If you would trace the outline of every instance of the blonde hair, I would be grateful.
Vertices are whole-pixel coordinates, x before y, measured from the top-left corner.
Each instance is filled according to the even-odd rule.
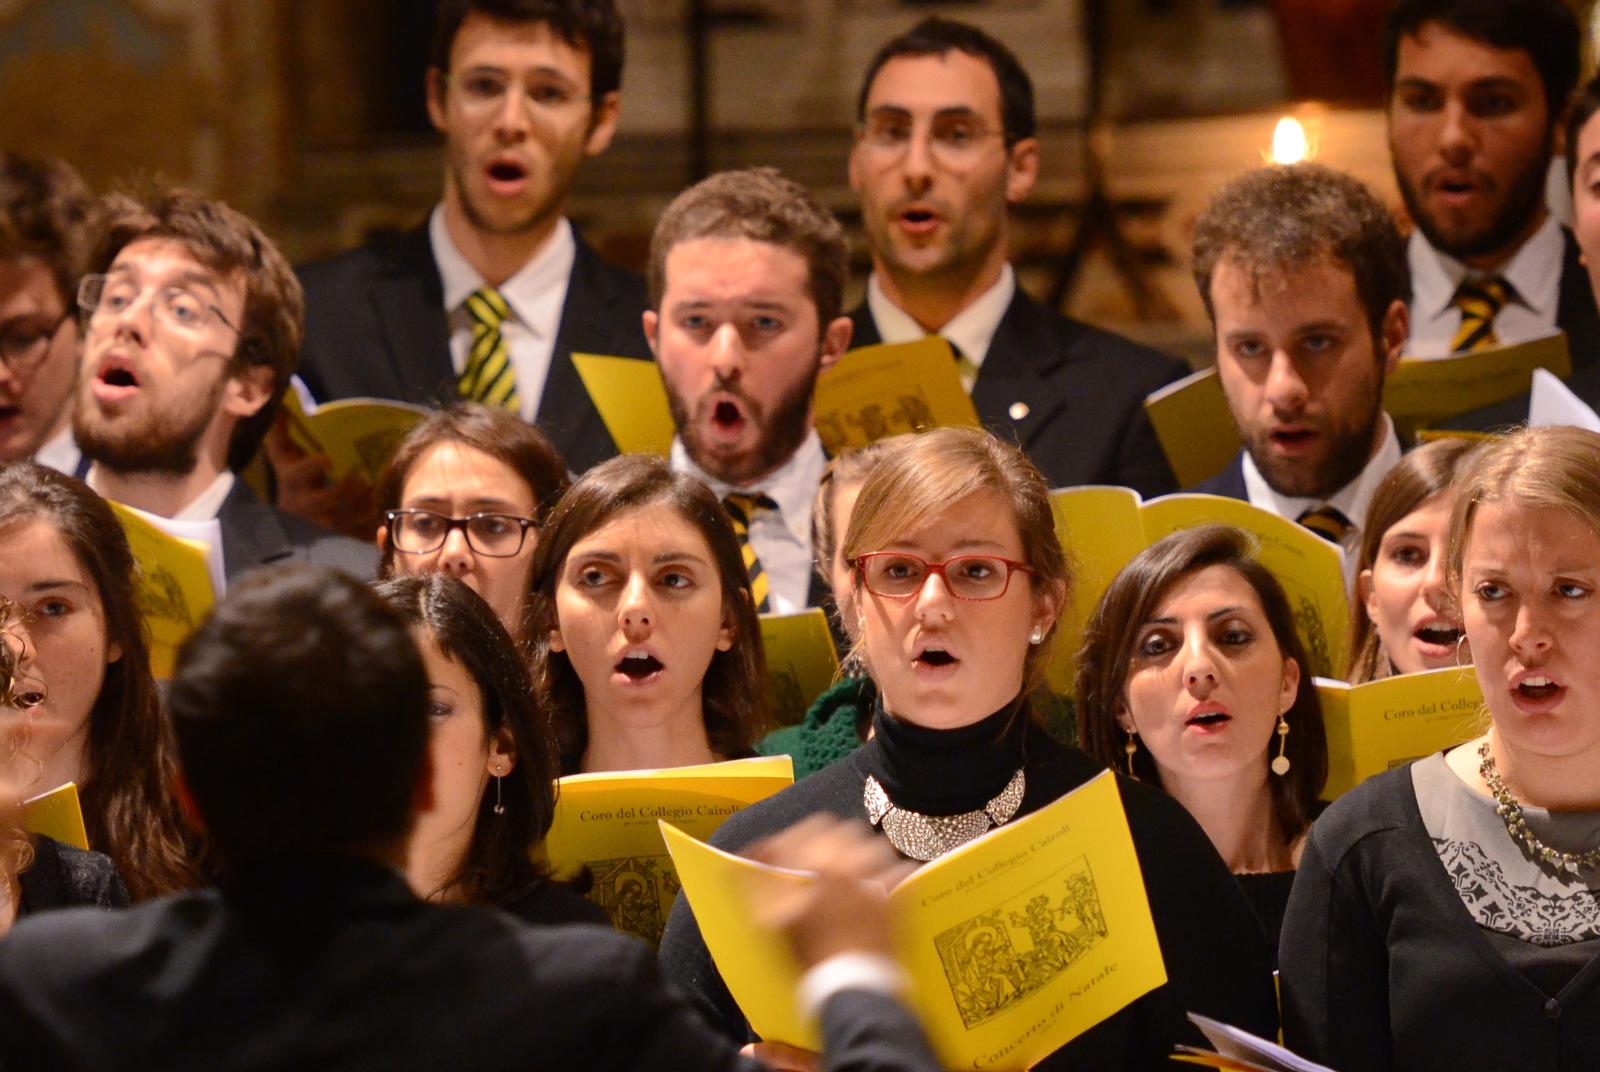
[[[1450,521],[1446,585],[1459,599],[1465,546],[1480,504],[1515,501],[1519,506],[1560,510],[1576,517],[1600,535],[1600,434],[1569,426],[1522,428],[1484,445],[1474,456],[1465,474],[1460,478]]]
[[[1039,471],[1020,450],[979,429],[944,427],[907,437],[880,457],[869,473],[854,507],[844,539],[844,557],[852,564],[860,555],[881,548],[973,496],[994,494],[1007,502],[1023,548],[1023,560],[1032,572],[1030,579],[1034,593],[1058,593],[1063,603],[1072,586],[1071,571],[1057,534],[1047,486]],[[1054,620],[1042,642],[1031,646],[1024,665],[1024,694],[1032,694],[1043,682],[1045,659],[1057,626]],[[863,643],[858,639],[856,656],[862,656]]]

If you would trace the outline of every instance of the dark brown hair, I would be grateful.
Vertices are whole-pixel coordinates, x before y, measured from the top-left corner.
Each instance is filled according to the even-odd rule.
[[[606,95],[619,90],[624,62],[624,22],[612,0],[442,0],[437,6],[429,56],[429,64],[443,74],[450,70],[450,56],[455,38],[468,15],[476,12],[499,22],[511,24],[543,24],[571,47],[586,50],[590,61],[590,102],[596,110]]]
[[[1410,302],[1411,287],[1405,242],[1392,213],[1367,186],[1351,176],[1317,163],[1264,166],[1234,179],[1216,193],[1196,221],[1192,246],[1194,279],[1209,316],[1215,324],[1212,284],[1217,264],[1225,259],[1249,273],[1253,289],[1259,296],[1266,281],[1290,271],[1330,261],[1350,271],[1373,337],[1379,339],[1388,309],[1395,301]],[[1384,349],[1376,348],[1381,361]]]
[[[1357,575],[1374,567],[1384,535],[1398,522],[1437,495],[1447,491],[1477,443],[1467,439],[1449,438],[1433,441],[1403,455],[1376,489],[1363,522],[1356,569]],[[1384,652],[1382,641],[1359,593],[1351,601],[1351,625],[1348,649],[1351,653],[1347,679],[1353,685],[1389,676],[1393,670]]]
[[[0,149],[0,257],[35,256],[49,268],[64,310],[73,310],[78,280],[84,273],[89,259],[95,201],[81,178],[66,162],[50,157],[32,157]]]
[[[421,457],[437,445],[451,443],[473,448],[509,467],[524,480],[535,502],[535,520],[542,523],[570,482],[565,461],[541,430],[506,411],[473,402],[457,401],[426,415],[402,440],[376,483],[375,495],[380,519],[385,511],[401,507],[406,480]],[[395,552],[391,544],[384,544],[380,566],[381,575],[390,576]]]
[[[536,690],[552,723],[562,757],[581,756],[587,746],[588,732],[583,686],[566,654],[551,649],[551,634],[558,626],[556,594],[570,551],[577,542],[624,512],[665,503],[705,538],[720,577],[723,617],[734,624],[732,648],[714,653],[704,679],[702,709],[709,745],[717,755],[727,758],[746,756],[768,721],[765,659],[746,566],[729,517],[714,494],[696,478],[672,471],[664,459],[643,455],[623,455],[592,468],[574,483],[549,515],[534,557],[526,634]]]
[[[843,230],[836,218],[801,185],[784,177],[775,168],[761,167],[715,173],[678,195],[657,220],[650,246],[647,277],[651,307],[659,311],[667,284],[665,263],[672,249],[681,243],[706,238],[742,238],[787,249],[800,256],[807,265],[807,288],[818,316],[819,336],[842,311],[844,287],[848,279],[848,258]]]
[[[1117,723],[1141,630],[1176,583],[1209,566],[1227,566],[1245,580],[1257,594],[1281,655],[1298,663],[1300,678],[1296,699],[1283,717],[1292,729],[1284,743],[1291,767],[1285,776],[1268,775],[1276,826],[1285,843],[1291,842],[1308,827],[1314,803],[1326,780],[1328,763],[1324,723],[1309,664],[1286,595],[1276,578],[1253,557],[1248,535],[1228,526],[1208,525],[1175,532],[1140,552],[1110,583],[1086,625],[1077,664],[1076,689],[1081,747],[1106,765],[1122,769],[1126,734]],[[1133,772],[1142,780],[1159,786],[1159,773],[1148,749],[1140,748],[1132,758]],[[1262,763],[1270,762],[1270,746]]]
[[[991,67],[999,89],[1004,141],[1008,148],[1021,139],[1033,137],[1035,132],[1035,98],[1031,80],[1014,53],[995,38],[967,23],[935,16],[924,19],[911,29],[883,45],[869,63],[858,93],[857,122],[864,121],[866,104],[875,77],[887,63],[899,57],[943,56],[952,51],[958,51],[983,61]]]
[[[90,264],[92,272],[106,273],[125,246],[143,239],[168,239],[180,243],[196,260],[220,276],[240,275],[245,285],[244,310],[230,372],[236,376],[249,367],[269,367],[273,377],[271,398],[257,413],[237,424],[229,444],[228,465],[237,471],[250,462],[270,426],[283,393],[298,366],[305,307],[300,283],[276,245],[252,220],[220,201],[210,200],[188,190],[149,185],[109,194],[104,203],[104,219]]]
[[[29,461],[0,465],[0,545],[21,527],[37,520],[50,525],[92,581],[103,608],[107,643],[121,647],[121,658],[106,666],[103,683],[89,715],[84,782],[79,788],[90,845],[114,859],[134,899],[143,899],[199,884],[200,876],[195,861],[195,841],[179,815],[172,792],[176,763],[171,737],[149,663],[146,636],[134,593],[135,562],[122,528],[108,504],[78,480]]]
[[[503,906],[526,896],[549,878],[547,869],[529,855],[544,839],[554,818],[557,765],[549,724],[536,706],[528,670],[520,651],[492,609],[461,581],[438,573],[387,580],[374,585],[374,590],[409,626],[424,628],[441,653],[468,671],[480,694],[485,738],[508,734],[517,760],[512,772],[486,789],[460,869],[447,886],[459,886],[467,902]],[[496,801],[503,803],[503,814],[495,814]]]

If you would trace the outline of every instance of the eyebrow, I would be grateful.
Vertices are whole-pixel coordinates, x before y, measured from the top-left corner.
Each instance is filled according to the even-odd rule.
[[[166,287],[181,286],[201,286],[211,291],[215,301],[220,295],[218,281],[212,274],[193,269],[182,269],[171,278],[164,281],[159,285]],[[113,266],[105,273],[109,276],[132,276],[142,281],[142,274],[131,265]]]
[[[1469,81],[1464,88],[1469,91],[1496,90],[1509,90],[1519,93],[1524,92],[1524,85],[1517,80],[1502,76],[1493,75]],[[1421,89],[1436,90],[1444,88],[1444,83],[1430,80],[1417,75],[1409,75],[1395,80],[1395,89]]]
[[[652,565],[668,564],[678,562],[692,562],[707,565],[706,558],[692,552],[679,550],[669,550],[657,554],[652,560]],[[612,564],[622,564],[623,556],[618,552],[601,549],[591,550],[568,556],[581,562],[596,561]]]
[[[971,106],[963,105],[955,105],[937,109],[933,114],[933,119],[950,118],[970,118],[982,120],[981,114]],[[898,118],[913,118],[911,110],[903,106],[890,104],[883,104],[870,109],[866,114],[866,118],[880,116]]]
[[[66,588],[88,592],[88,586],[79,581],[71,579],[48,579],[34,582],[27,586],[26,591],[30,593],[43,592]]]
[[[699,298],[686,298],[673,303],[670,310],[675,314],[731,304],[745,309],[754,309],[764,311],[789,312],[793,307],[791,303],[780,300],[760,297],[737,297],[730,300],[715,300]]]
[[[515,73],[508,68],[493,64],[476,64],[461,70],[461,74],[488,74],[502,76],[509,80],[519,73],[524,77],[528,75],[536,75],[552,78],[576,86],[577,84],[567,73],[556,67],[545,65],[534,66]]]
[[[967,550],[986,549],[1004,552],[1006,547],[997,540],[968,538],[956,542],[950,546],[952,551],[957,552]],[[925,553],[927,549],[925,545],[913,540],[897,541],[896,547],[909,552]]]
[[[465,509],[488,507],[514,512],[520,508],[507,499],[491,497],[479,497],[465,500]],[[449,507],[449,500],[441,496],[422,496],[410,501],[412,505],[406,508],[430,508],[434,506]]]
[[[1207,614],[1206,619],[1209,622],[1234,614],[1240,613],[1243,608],[1239,606],[1226,606],[1215,610]],[[1147,618],[1143,625],[1178,625],[1178,619],[1171,617]]]

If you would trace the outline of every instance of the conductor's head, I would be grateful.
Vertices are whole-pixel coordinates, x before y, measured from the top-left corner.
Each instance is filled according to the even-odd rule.
[[[295,564],[256,572],[238,584],[182,647],[168,697],[182,771],[182,789],[221,864],[234,871],[298,856],[349,854],[391,859],[399,854],[415,813],[428,807],[426,675],[406,625],[366,587],[329,569]]]

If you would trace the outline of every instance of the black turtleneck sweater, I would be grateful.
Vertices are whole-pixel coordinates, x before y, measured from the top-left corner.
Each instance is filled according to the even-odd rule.
[[[1168,981],[1046,1058],[1037,1069],[1166,1070],[1177,1042],[1202,1042],[1185,1021],[1186,1011],[1198,1012],[1274,1039],[1277,1023],[1268,947],[1249,904],[1201,829],[1181,806],[1159,791],[1119,776],[1118,780],[1168,974]],[[930,730],[875,712],[875,737],[838,762],[730,818],[712,839],[716,846],[733,852],[819,812],[865,821],[864,781],[874,774],[897,807],[944,816],[977,809],[998,793],[1019,766],[1026,770],[1026,790],[1017,818],[1036,811],[1086,782],[1103,768],[1084,753],[1056,742],[1010,705],[980,722],[954,730]],[[679,894],[659,949],[663,972],[715,1029],[742,1043],[755,1038],[711,960],[687,900]]]

